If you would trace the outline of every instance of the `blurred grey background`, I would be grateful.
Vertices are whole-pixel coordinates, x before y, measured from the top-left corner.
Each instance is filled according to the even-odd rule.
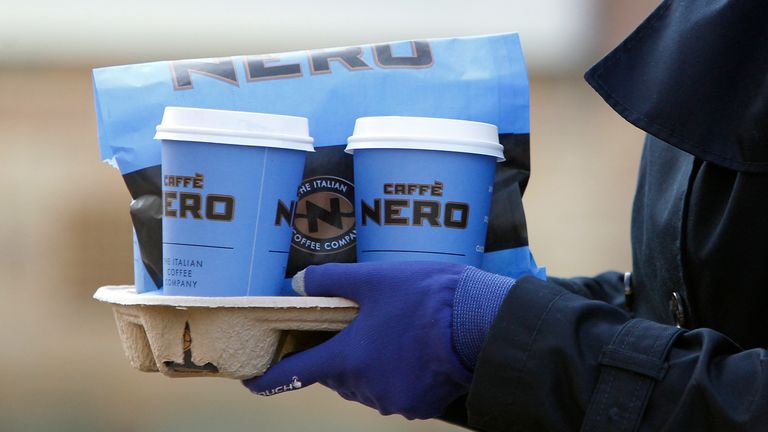
[[[92,67],[157,60],[264,53],[410,39],[519,31],[532,79],[532,177],[525,199],[531,247],[536,257],[554,276],[589,275],[606,269],[629,270],[629,216],[643,134],[621,120],[582,82],[581,73],[627,35],[656,5],[659,0],[480,0],[469,2],[442,0],[361,2],[348,0],[320,2],[305,0],[267,1],[221,0],[214,2],[191,0],[92,2],[87,0],[18,2],[7,0],[0,3],[0,343],[0,431],[355,431],[359,430],[438,431],[458,430],[438,421],[407,421],[395,416],[383,417],[368,408],[346,401],[320,386],[267,399],[251,396],[238,382],[209,378],[176,380],[132,370],[124,357],[109,306],[90,300],[98,286],[132,282],[131,227],[128,212],[129,196],[117,171],[99,161],[90,77]]]

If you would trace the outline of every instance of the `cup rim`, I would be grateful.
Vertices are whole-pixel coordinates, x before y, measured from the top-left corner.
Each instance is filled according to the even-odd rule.
[[[349,137],[345,152],[353,155],[356,150],[369,149],[401,149],[443,151],[473,154],[495,157],[498,163],[504,161],[504,147],[498,142],[498,129],[494,124],[466,120],[422,117],[388,116],[362,117],[356,120],[354,135]]]
[[[156,126],[155,139],[188,142],[200,142],[249,146],[278,148],[314,152],[313,139],[308,132],[308,119],[303,117],[253,112],[182,107],[166,107],[161,123]],[[205,126],[200,125],[201,120]]]

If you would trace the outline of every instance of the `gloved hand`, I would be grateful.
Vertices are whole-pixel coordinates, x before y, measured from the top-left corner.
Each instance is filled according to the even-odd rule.
[[[376,409],[383,415],[398,413],[409,419],[434,417],[442,414],[450,402],[468,392],[472,374],[467,355],[459,355],[454,347],[458,343],[461,351],[469,351],[475,358],[485,336],[474,331],[456,336],[452,326],[456,320],[470,324],[483,322],[488,328],[499,305],[492,309],[492,315],[486,319],[472,314],[455,317],[454,302],[459,285],[477,288],[479,274],[502,279],[505,287],[496,302],[500,303],[513,281],[462,265],[432,262],[378,262],[359,264],[330,264],[310,267],[294,278],[294,286],[300,293],[302,280],[305,294],[311,296],[336,296],[351,299],[359,304],[359,313],[350,325],[325,343],[286,358],[269,369],[265,375],[243,382],[255,394],[269,395],[304,387],[319,382],[336,391],[345,399],[357,401]],[[461,297],[462,309],[478,309],[471,304],[473,300],[488,301],[484,296],[467,295]],[[499,287],[498,280],[482,286]]]

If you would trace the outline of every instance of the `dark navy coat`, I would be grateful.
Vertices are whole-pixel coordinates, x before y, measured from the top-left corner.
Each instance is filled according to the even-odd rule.
[[[466,402],[469,426],[482,430],[583,431],[768,431],[768,181],[768,2],[764,0],[673,0],[664,2],[629,38],[587,73],[587,80],[618,113],[649,134],[642,159],[632,221],[633,274],[607,273],[591,278],[537,280],[531,277],[520,280],[505,300],[480,355],[472,387]]]

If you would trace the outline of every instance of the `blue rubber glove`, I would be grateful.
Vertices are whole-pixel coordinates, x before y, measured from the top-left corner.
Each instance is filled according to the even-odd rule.
[[[397,413],[409,419],[435,417],[443,413],[448,404],[468,392],[472,375],[471,370],[486,334],[504,296],[515,281],[462,265],[432,262],[380,262],[359,264],[329,264],[309,267],[294,278],[294,286],[302,294],[313,296],[336,296],[350,299],[360,304],[359,314],[351,324],[327,342],[284,359],[269,369],[265,375],[243,382],[252,392],[262,395],[270,395],[298,389],[318,382],[336,391],[345,399],[357,401],[375,409],[385,415]],[[456,331],[455,323],[463,325]]]

